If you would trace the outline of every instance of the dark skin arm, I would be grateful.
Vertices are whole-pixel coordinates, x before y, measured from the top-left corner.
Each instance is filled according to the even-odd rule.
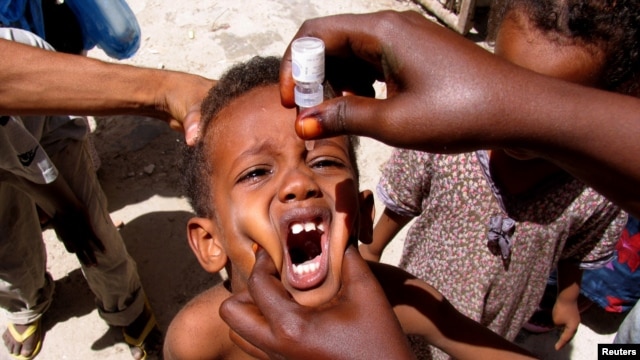
[[[333,301],[318,308],[310,308],[297,304],[282,286],[275,267],[267,252],[261,249],[257,252],[255,265],[248,283],[248,291],[233,296],[224,302],[219,310],[222,318],[232,328],[231,339],[249,354],[263,358],[294,359],[414,359],[413,355],[396,317],[393,313],[381,287],[353,246],[346,250],[343,272],[343,288]],[[353,329],[385,329],[378,331],[367,331],[359,334]]]
[[[454,358],[461,359],[503,359],[507,360],[516,359],[533,359],[531,354],[457,311],[436,289],[401,269],[387,264],[371,263],[370,266],[375,276],[379,280],[394,311],[401,323],[405,333],[421,335],[430,343],[446,352]]]
[[[100,240],[93,231],[86,208],[74,194],[62,175],[58,175],[55,181],[48,184],[38,184],[19,177],[11,177],[8,181],[33,199],[36,203],[41,205],[43,209],[52,219],[52,224],[58,236],[69,252],[74,253],[82,263],[88,266],[96,265],[97,261],[95,255],[95,251],[104,252],[105,248]],[[42,204],[47,204],[46,208]]]
[[[107,115],[130,114],[148,116],[164,120],[175,130],[184,131],[187,144],[193,144],[197,135],[197,127],[200,117],[200,103],[215,82],[199,76],[179,72],[150,69],[120,64],[113,64],[85,57],[53,52],[6,40],[0,38],[0,53],[11,55],[0,58],[0,84],[0,113],[14,115]]]
[[[393,146],[442,153],[455,153],[483,149],[524,149],[532,156],[548,159],[600,192],[634,215],[640,216],[640,171],[635,154],[640,153],[640,99],[580,86],[537,74],[504,61],[455,33],[432,22],[415,12],[402,13],[388,11],[373,14],[339,15],[306,21],[294,37],[313,36],[323,39],[326,45],[327,67],[326,75],[329,80],[339,78],[337,91],[348,88],[362,95],[376,78],[387,83],[387,99],[381,100],[358,96],[340,97],[300,112],[296,121],[296,130],[302,138],[309,139],[347,133],[372,137]],[[294,106],[290,51],[286,51],[281,68],[281,95],[284,106]]]
[[[346,251],[343,266],[343,287],[338,295],[329,303],[319,308],[310,308],[296,304],[284,289],[278,277],[274,264],[265,251],[261,250],[257,253],[256,262],[250,279],[248,292],[235,295],[225,301],[220,310],[220,316],[231,326],[231,339],[245,351],[257,357],[287,359],[410,359],[414,358],[403,331],[424,336],[431,343],[439,347],[454,357],[462,359],[528,359],[532,358],[527,352],[458,312],[437,290],[400,269],[384,264],[371,264],[371,269],[351,245]],[[383,288],[375,278],[380,278]]]

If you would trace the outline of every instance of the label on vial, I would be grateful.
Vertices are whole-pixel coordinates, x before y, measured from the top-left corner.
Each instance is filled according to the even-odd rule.
[[[292,58],[292,75],[295,81],[306,83],[322,83],[324,79],[325,64],[324,53],[324,44],[322,40],[315,38],[306,37],[295,40],[292,44],[291,50]]]

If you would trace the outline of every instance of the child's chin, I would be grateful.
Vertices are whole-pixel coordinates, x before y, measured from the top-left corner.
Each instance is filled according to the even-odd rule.
[[[315,307],[324,304],[328,302],[336,296],[341,285],[335,281],[324,282],[321,286],[310,290],[303,291],[297,290],[290,290],[291,293],[295,301],[299,304],[304,306]]]

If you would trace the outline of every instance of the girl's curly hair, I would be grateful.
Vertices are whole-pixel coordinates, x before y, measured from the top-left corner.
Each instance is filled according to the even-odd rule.
[[[530,20],[533,25],[548,35],[550,39],[560,39],[587,46],[595,46],[603,51],[605,58],[601,82],[603,89],[636,96],[640,96],[640,5],[637,0],[496,0],[492,5],[489,20],[489,41],[495,40],[497,31],[505,17],[515,15],[514,11]]]

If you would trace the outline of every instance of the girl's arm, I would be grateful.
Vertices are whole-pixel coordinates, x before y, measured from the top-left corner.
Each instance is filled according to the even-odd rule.
[[[441,349],[453,357],[459,359],[530,359],[534,357],[525,350],[507,340],[459,312],[433,287],[398,268],[389,265],[370,263],[371,269],[380,282],[405,333],[423,336],[429,343]]]
[[[558,295],[553,310],[553,318],[554,324],[563,327],[562,333],[554,348],[558,350],[565,346],[573,338],[577,331],[581,319],[578,304],[578,298],[580,294],[580,285],[582,277],[582,271],[576,263],[572,261],[560,261],[558,264]]]
[[[397,234],[412,218],[407,216],[400,215],[386,208],[374,228],[372,241],[369,243],[364,243],[359,246],[359,252],[365,260],[379,262],[383,251],[389,243]]]

